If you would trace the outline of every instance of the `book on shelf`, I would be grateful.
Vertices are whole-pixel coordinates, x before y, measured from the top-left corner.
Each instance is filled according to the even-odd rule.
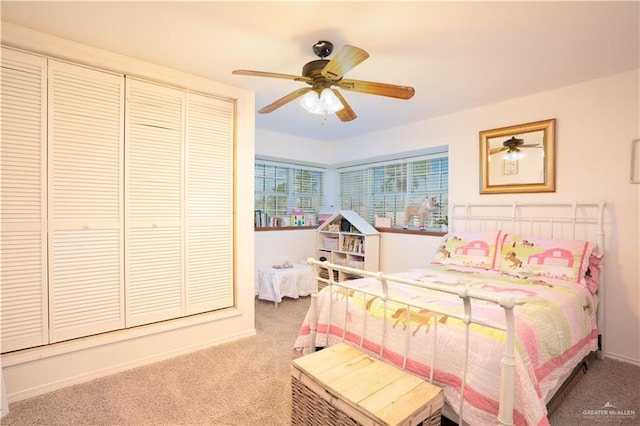
[[[263,214],[261,210],[254,210],[254,227],[258,228],[263,226],[262,225]]]
[[[254,211],[254,228],[271,227],[277,227],[281,226],[281,218],[276,216],[272,216],[268,214],[264,211],[258,209]]]
[[[254,209],[254,227],[257,228],[273,227],[308,226],[313,226],[315,223],[315,217],[312,213],[304,214],[302,211],[293,211],[299,214],[293,214],[289,215],[287,214],[280,216],[271,215],[260,209]]]
[[[343,243],[342,250],[347,252],[356,253],[364,253],[364,240],[362,236],[346,235],[344,238]]]

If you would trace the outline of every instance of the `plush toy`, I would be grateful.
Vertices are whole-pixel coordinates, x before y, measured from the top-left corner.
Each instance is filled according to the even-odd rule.
[[[405,217],[404,228],[408,228],[410,221],[414,216],[418,216],[419,220],[419,229],[425,229],[425,221],[430,211],[435,210],[438,206],[438,202],[436,196],[432,196],[426,198],[421,204],[411,205],[408,206],[405,211]]]

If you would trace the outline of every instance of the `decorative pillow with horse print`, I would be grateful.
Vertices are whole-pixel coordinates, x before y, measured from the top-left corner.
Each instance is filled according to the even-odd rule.
[[[497,247],[501,233],[500,231],[491,231],[487,232],[460,232],[450,233],[444,236],[438,250],[430,263],[438,265],[451,265],[462,266],[486,269],[493,269],[496,263]]]
[[[589,258],[589,266],[585,274],[585,278],[586,284],[592,294],[596,294],[599,287],[600,275],[601,269],[601,265],[600,265],[603,255],[596,255],[592,254]]]
[[[533,275],[543,277],[549,277],[577,283],[586,284],[585,276],[589,265],[589,260],[594,248],[594,244],[588,241],[537,238],[508,233],[503,235],[497,270],[503,273],[522,277]]]

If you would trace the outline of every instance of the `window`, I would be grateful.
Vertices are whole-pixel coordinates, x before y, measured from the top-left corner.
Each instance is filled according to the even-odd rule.
[[[338,169],[339,193],[339,204],[341,209],[354,210],[371,224],[375,223],[375,217],[391,217],[392,227],[418,228],[422,225],[426,227],[437,227],[436,223],[447,216],[448,202],[448,156],[445,152],[417,157],[410,157],[381,162],[374,162]],[[415,206],[415,212],[424,212],[424,223],[419,223],[420,215],[406,216],[408,206]],[[435,197],[435,208],[421,209],[422,204],[430,197]]]
[[[260,210],[261,217],[256,220],[256,227],[267,226],[286,226],[292,212],[302,210],[307,218],[313,217],[313,223],[317,223],[315,219],[320,208],[324,202],[324,170],[316,168],[300,165],[270,162],[256,159],[255,170],[255,209],[257,214]]]

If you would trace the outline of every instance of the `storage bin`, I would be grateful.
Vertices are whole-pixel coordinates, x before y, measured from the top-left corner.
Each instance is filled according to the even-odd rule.
[[[324,237],[324,239],[323,248],[329,250],[338,250],[339,240],[339,238],[329,237]]]
[[[360,269],[364,269],[364,261],[354,260],[348,260],[346,266],[353,268]]]
[[[318,426],[335,425],[388,425],[392,426],[439,425],[441,420],[441,410],[444,403],[442,389],[419,378],[364,353],[345,343],[341,343],[294,360],[292,364],[292,425]]]

